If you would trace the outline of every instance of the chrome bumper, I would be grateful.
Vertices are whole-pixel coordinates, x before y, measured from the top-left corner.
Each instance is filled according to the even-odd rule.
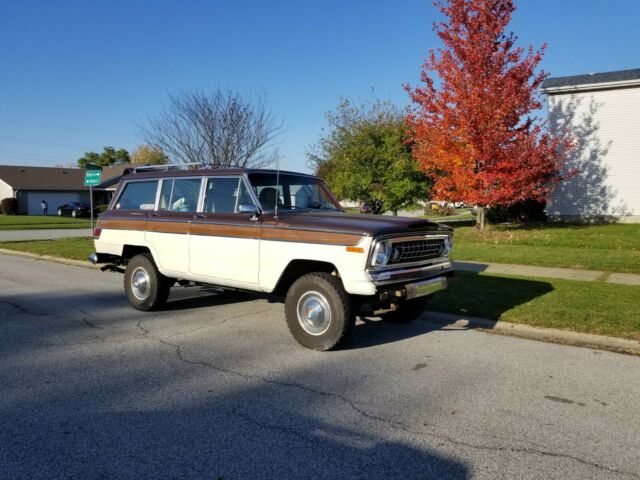
[[[373,283],[377,286],[386,285],[395,283],[408,282],[425,279],[425,277],[432,277],[448,273],[453,271],[452,263],[448,260],[424,266],[374,271],[368,271],[369,275]]]
[[[405,285],[406,294],[405,299],[408,300],[433,294],[441,290],[446,289],[448,282],[447,277],[438,277],[424,281]]]

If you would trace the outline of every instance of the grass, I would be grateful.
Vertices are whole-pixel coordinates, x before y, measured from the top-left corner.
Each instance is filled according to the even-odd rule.
[[[0,230],[18,230],[41,229],[55,229],[78,228],[90,228],[90,220],[87,218],[78,218],[51,216],[8,215],[0,215]]]
[[[491,275],[466,272],[457,272],[448,289],[436,295],[428,307],[433,310],[530,325],[640,340],[640,287],[592,282]]]
[[[93,239],[89,238],[77,237],[79,238],[65,238],[50,240],[27,241],[13,242],[0,242],[0,248],[26,252],[41,255],[46,255],[78,260],[86,260],[89,254],[95,251],[93,241]]]
[[[640,224],[579,225],[539,224],[518,226],[490,226],[486,232],[480,233],[473,227],[460,227],[455,230],[455,246],[453,255],[456,260],[520,264],[632,273],[640,273]]]

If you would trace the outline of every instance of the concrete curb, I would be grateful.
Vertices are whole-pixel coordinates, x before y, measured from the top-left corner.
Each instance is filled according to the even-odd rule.
[[[573,346],[590,348],[640,356],[640,341],[556,329],[552,329],[492,320],[475,317],[470,317],[438,312],[429,311],[423,319],[440,325],[446,325],[445,329],[478,329],[485,332],[505,335],[528,339]]]
[[[14,250],[0,248],[0,254],[10,255],[45,261],[62,264],[93,269],[99,269],[101,266],[94,265],[86,261],[82,261],[78,260],[68,259],[46,255],[42,255]]]

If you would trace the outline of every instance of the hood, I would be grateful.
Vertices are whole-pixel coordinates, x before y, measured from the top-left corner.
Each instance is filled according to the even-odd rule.
[[[353,215],[337,212],[312,211],[289,214],[281,214],[278,219],[277,226],[287,228],[296,228],[308,230],[315,230],[344,233],[350,233],[362,235],[376,236],[397,233],[426,232],[424,231],[448,233],[452,231],[451,227],[419,218],[391,216],[358,214]]]

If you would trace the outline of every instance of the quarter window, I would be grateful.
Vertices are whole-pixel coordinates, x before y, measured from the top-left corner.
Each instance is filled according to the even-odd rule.
[[[200,188],[201,183],[201,179],[176,179],[174,180],[163,180],[161,192],[159,209],[160,211],[183,212],[195,212],[197,208]]]
[[[125,186],[115,206],[115,209],[122,210],[154,210],[158,181],[141,181],[139,182],[128,182]]]
[[[239,213],[239,205],[249,205],[254,206],[254,203],[241,177],[218,177],[208,179],[205,191],[204,208],[204,213]]]

